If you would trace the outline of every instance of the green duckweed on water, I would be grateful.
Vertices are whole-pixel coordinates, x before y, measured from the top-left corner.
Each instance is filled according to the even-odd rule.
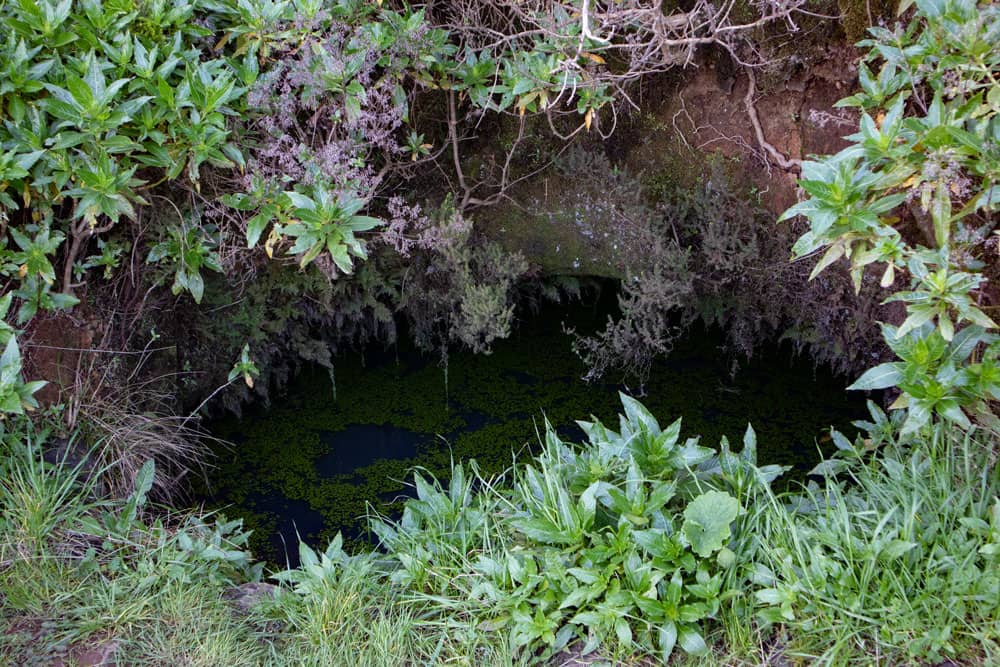
[[[405,350],[351,355],[336,360],[336,393],[327,369],[308,369],[272,407],[249,410],[242,419],[227,417],[213,424],[214,434],[234,444],[219,451],[203,501],[230,516],[241,516],[254,531],[253,548],[259,556],[284,565],[286,549],[294,557],[297,536],[320,545],[341,530],[357,548],[366,545],[365,516],[369,504],[381,514],[398,511],[408,492],[406,481],[415,466],[446,477],[452,460],[476,459],[484,474],[500,473],[511,464],[513,455],[533,448],[546,418],[570,439],[580,437],[574,421],[593,415],[615,428],[620,404],[617,391],[630,388],[610,382],[588,384],[580,379],[585,371],[557,317],[523,324],[511,338],[496,345],[492,354],[451,353],[446,373],[438,359]],[[758,434],[760,462],[794,466],[800,475],[818,460],[824,434],[831,425],[842,429],[864,414],[864,397],[844,391],[847,381],[814,368],[807,359],[794,359],[788,348],[766,350],[730,376],[731,359],[721,350],[725,337],[718,331],[695,330],[653,369],[640,400],[665,424],[683,416],[683,436],[701,435],[703,444],[715,446],[723,434],[738,440],[750,421]]]

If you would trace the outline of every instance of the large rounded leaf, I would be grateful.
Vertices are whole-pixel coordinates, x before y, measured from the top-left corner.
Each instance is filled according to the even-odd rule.
[[[695,553],[705,558],[722,548],[731,534],[730,525],[737,516],[740,510],[739,502],[727,493],[716,491],[709,491],[699,496],[689,503],[684,512],[683,532]]]

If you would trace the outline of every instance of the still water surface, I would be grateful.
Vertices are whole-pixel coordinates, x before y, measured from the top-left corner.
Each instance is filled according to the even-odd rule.
[[[451,354],[446,373],[438,358],[400,349],[349,355],[337,360],[333,374],[319,367],[304,371],[270,407],[249,409],[241,420],[227,418],[214,423],[213,433],[234,443],[231,449],[219,449],[217,465],[200,499],[230,516],[242,516],[255,533],[252,545],[257,554],[276,563],[295,562],[297,535],[318,546],[340,531],[358,546],[366,541],[365,512],[395,513],[409,490],[405,482],[415,465],[445,477],[452,461],[475,458],[485,472],[501,472],[515,456],[529,453],[546,418],[568,439],[581,437],[574,420],[595,416],[617,429],[618,391],[637,393],[635,388],[612,382],[588,384],[580,379],[585,370],[573,352],[561,318],[549,316],[522,324],[511,338],[496,345],[491,355]],[[743,363],[734,377],[722,332],[697,328],[678,344],[670,357],[656,364],[640,398],[664,425],[683,416],[683,437],[701,435],[703,445],[715,446],[723,434],[738,444],[749,420],[758,434],[759,462],[794,466],[800,475],[818,460],[830,425],[849,430],[849,422],[865,415],[863,396],[845,392],[846,379],[813,367],[808,359],[794,358],[788,346],[772,346]]]

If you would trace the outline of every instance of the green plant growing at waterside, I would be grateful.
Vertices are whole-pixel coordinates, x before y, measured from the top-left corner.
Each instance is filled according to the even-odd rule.
[[[249,344],[245,344],[241,351],[240,357],[230,371],[227,380],[230,383],[240,377],[248,387],[252,388],[254,383],[254,379],[260,375],[260,371],[250,356],[250,351]]]
[[[0,465],[0,607],[10,619],[49,618],[40,642],[17,632],[4,639],[13,656],[47,659],[72,646],[110,636],[122,641],[119,658],[141,664],[164,664],[184,656],[198,664],[334,664],[361,659],[367,664],[430,663],[521,664],[545,662],[561,650],[597,659],[640,660],[646,657],[697,664],[749,662],[779,623],[783,655],[831,664],[864,664],[875,653],[893,661],[1000,656],[996,562],[1000,554],[1000,475],[987,441],[938,426],[923,447],[899,438],[901,419],[875,408],[856,444],[834,432],[839,454],[815,469],[827,482],[775,496],[769,487],[783,468],[756,465],[756,436],[748,427],[739,453],[723,438],[717,451],[681,438],[679,421],[662,428],[643,406],[625,396],[617,432],[595,420],[582,423],[587,440],[568,444],[547,428],[541,451],[497,476],[485,477],[474,463],[455,464],[446,485],[425,471],[414,475],[415,492],[397,522],[371,517],[384,549],[349,556],[339,535],[322,551],[300,544],[301,566],[275,574],[278,589],[262,586],[239,523],[205,516],[160,515],[147,498],[158,470],[150,460],[137,470],[130,496],[111,502],[94,498],[94,475],[86,461],[49,463],[42,458],[46,436],[21,421],[3,423]],[[234,611],[225,602],[242,583],[258,593]]]
[[[619,405],[616,384],[584,384],[575,381],[587,369],[568,347],[557,323],[536,331],[523,324],[518,339],[499,342],[488,357],[463,350],[450,355],[447,397],[440,368],[435,363],[375,363],[353,359],[340,361],[337,366],[338,396],[333,400],[327,375],[320,371],[299,378],[281,401],[264,415],[254,414],[215,422],[214,434],[240,442],[238,449],[216,448],[215,466],[209,473],[212,506],[243,516],[254,529],[252,546],[261,558],[284,564],[284,542],[294,544],[296,534],[278,508],[285,501],[323,522],[322,527],[299,528],[305,541],[322,544],[341,529],[350,550],[370,548],[364,519],[366,498],[380,512],[396,517],[402,509],[410,469],[418,466],[439,479],[448,480],[452,462],[475,459],[484,478],[501,474],[510,464],[512,450],[520,458],[538,450],[539,408],[564,437],[578,415],[592,413],[604,421],[615,420]],[[749,417],[757,426],[761,460],[794,466],[801,475],[816,463],[813,437],[822,435],[816,424],[833,423],[846,430],[865,403],[843,392],[843,381],[824,375],[818,382],[804,361],[797,372],[776,374],[768,357],[747,367],[735,381],[740,400],[716,388],[728,371],[724,360],[709,361],[722,338],[711,335],[684,340],[648,383],[645,403],[656,415],[685,414],[683,438],[695,432],[716,443],[724,433],[738,431]],[[325,465],[339,446],[350,446],[341,433],[353,425],[399,430],[414,441],[415,449],[335,476]],[[781,396],[790,391],[803,398],[794,406],[781,404]],[[670,372],[684,367],[683,376]]]
[[[991,449],[996,443],[975,430],[965,433],[946,422],[932,427],[928,437],[916,443],[900,437],[901,421],[871,404],[872,421],[858,424],[868,432],[854,443],[835,432],[839,453],[814,469],[824,480],[822,487],[814,482],[800,491],[771,501],[766,513],[767,539],[761,542],[760,563],[754,575],[760,619],[766,624],[782,625],[790,630],[788,653],[820,664],[867,664],[874,652],[890,661],[939,661],[967,656],[989,665],[1000,656],[1000,582],[996,530],[1000,500],[1000,472]],[[877,447],[878,457],[869,455]]]
[[[904,393],[893,405],[898,408],[907,408],[907,417],[901,433],[910,434],[929,423],[933,411],[965,430],[972,425],[962,408],[971,405],[976,406],[984,400],[1000,400],[1000,368],[995,364],[997,337],[976,324],[962,329],[950,340],[928,323],[918,329],[902,336],[895,327],[884,326],[885,339],[900,361],[883,364],[869,370],[848,388],[862,390],[896,386]],[[979,346],[986,348],[979,359],[972,357]]]
[[[782,220],[801,215],[809,221],[809,230],[794,244],[793,255],[799,259],[824,250],[812,276],[846,257],[856,289],[860,289],[866,270],[880,264],[882,287],[893,287],[899,274],[909,279],[910,289],[897,291],[889,300],[905,303],[907,316],[898,327],[884,327],[885,340],[901,360],[870,369],[851,388],[865,390],[898,387],[902,392],[893,407],[909,410],[903,432],[911,434],[927,426],[935,415],[964,429],[971,426],[970,417],[996,424],[987,402],[1000,396],[995,323],[983,310],[994,296],[987,279],[987,243],[995,238],[996,214],[1000,206],[1000,85],[996,78],[1000,57],[994,46],[1000,32],[1000,10],[994,5],[979,6],[972,0],[919,1],[901,3],[901,14],[915,5],[915,14],[905,27],[871,29],[872,38],[859,43],[870,50],[858,70],[862,91],[838,103],[861,110],[860,131],[847,138],[853,143],[838,154],[802,164],[801,186],[809,198],[786,211]],[[869,66],[880,65],[877,76]]]
[[[416,475],[416,499],[407,502],[399,522],[375,522],[372,527],[399,568],[392,579],[409,588],[417,599],[468,599],[477,601],[467,625],[506,633],[513,649],[546,658],[578,641],[584,655],[599,651],[608,655],[654,654],[667,661],[676,648],[692,656],[707,653],[706,624],[719,617],[721,606],[745,581],[737,563],[752,558],[750,543],[740,532],[740,515],[768,493],[769,483],[783,472],[778,466],[756,467],[756,438],[748,428],[742,454],[732,453],[726,444],[720,452],[697,445],[697,439],[679,440],[680,420],[663,429],[642,405],[625,395],[618,433],[597,422],[580,422],[589,439],[579,447],[564,442],[547,426],[541,454],[509,471],[509,486],[466,473],[462,465],[455,466],[448,487]]]
[[[906,416],[870,406],[872,420],[855,424],[865,432],[855,443],[836,431],[831,434],[839,453],[814,469],[826,482],[775,495],[769,486],[783,471],[779,466],[756,467],[756,434],[748,428],[742,452],[734,452],[724,437],[717,452],[679,437],[679,421],[663,429],[641,405],[625,396],[618,432],[596,421],[580,423],[588,438],[580,446],[565,442],[548,426],[539,453],[496,476],[485,476],[476,464],[453,464],[447,484],[422,469],[413,477],[414,493],[397,521],[375,518],[372,525],[386,554],[357,555],[365,569],[387,556],[384,573],[399,599],[423,611],[414,628],[447,629],[455,641],[500,641],[523,658],[542,663],[561,651],[620,659],[677,653],[703,657],[715,647],[737,661],[783,625],[780,650],[787,656],[838,664],[862,664],[877,653],[891,660],[1000,655],[1000,627],[995,623],[1000,580],[994,575],[1000,516],[1000,472],[991,456],[991,441],[937,424],[925,442],[900,433]],[[354,566],[335,540],[330,564],[286,576],[350,579]],[[945,619],[939,611],[942,600],[954,602]]]
[[[25,410],[29,410],[39,407],[33,395],[48,383],[41,381],[24,382],[21,375],[22,364],[20,351],[15,338],[10,336],[0,359],[0,408],[4,413],[17,414],[23,414]]]

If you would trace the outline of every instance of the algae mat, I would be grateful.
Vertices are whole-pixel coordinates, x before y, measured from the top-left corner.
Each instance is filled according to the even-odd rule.
[[[475,459],[485,473],[498,473],[510,465],[513,455],[525,456],[535,445],[546,418],[567,438],[580,437],[574,421],[593,415],[616,428],[620,390],[635,393],[627,386],[610,382],[587,384],[579,378],[585,373],[559,318],[549,317],[522,324],[511,338],[496,345],[492,354],[452,353],[445,370],[438,358],[400,349],[350,355],[337,360],[332,374],[323,368],[309,369],[293,381],[286,394],[269,407],[249,410],[240,421],[230,417],[213,424],[214,434],[233,443],[232,448],[221,448],[209,481],[212,492],[200,498],[230,516],[241,516],[255,532],[252,545],[257,555],[278,564],[295,561],[297,537],[321,545],[340,530],[356,547],[366,545],[365,515],[369,508],[388,515],[398,510],[409,489],[405,481],[415,466],[446,477],[452,460]],[[719,331],[696,329],[677,345],[670,357],[656,364],[640,398],[663,424],[683,416],[683,436],[701,435],[703,444],[714,447],[723,434],[738,442],[749,421],[758,433],[760,462],[792,465],[801,473],[818,459],[830,425],[844,428],[865,413],[863,396],[844,391],[847,381],[815,368],[807,359],[794,359],[786,347],[764,350],[731,377],[731,360],[723,351],[724,337]]]

